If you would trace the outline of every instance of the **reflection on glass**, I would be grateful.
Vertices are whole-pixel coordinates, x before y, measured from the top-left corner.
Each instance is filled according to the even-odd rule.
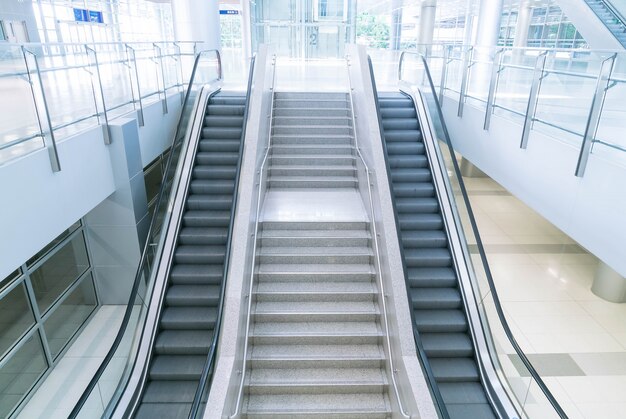
[[[7,417],[44,373],[47,367],[39,335],[35,334],[24,343],[24,344],[8,361],[0,370],[0,417]]]
[[[45,321],[44,327],[53,359],[57,356],[96,307],[97,303],[91,273],[85,277],[80,285],[59,305],[55,309],[52,315]]]
[[[24,284],[20,284],[12,290],[0,300],[0,356],[1,358],[34,323],[34,317],[28,303]]]
[[[146,168],[144,172],[144,176],[146,189],[147,200],[149,204],[157,197],[161,184],[163,174],[161,168],[161,158],[158,158]]]
[[[71,226],[53,240],[41,250],[27,261],[27,264],[29,268],[36,263],[39,259],[45,255],[52,249],[61,242],[73,232],[80,227],[80,220]]]
[[[36,299],[42,315],[63,293],[89,266],[89,262],[83,234],[82,233],[75,236],[72,240],[68,242],[36,270],[31,275],[31,279]]]

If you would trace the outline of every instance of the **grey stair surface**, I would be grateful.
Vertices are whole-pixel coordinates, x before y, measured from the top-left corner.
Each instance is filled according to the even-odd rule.
[[[391,414],[388,392],[389,383],[386,372],[377,288],[372,260],[371,237],[367,223],[324,223],[320,222],[286,223],[263,223],[259,250],[260,260],[254,286],[248,369],[245,381],[245,395],[242,410],[245,417],[388,418]]]
[[[379,101],[391,178],[403,254],[408,277],[409,294],[418,331],[446,406],[452,418],[496,418],[481,383],[475,358],[475,354],[452,257],[421,135],[417,115],[412,100],[401,93],[380,93]]]
[[[241,151],[241,139],[245,106],[245,94],[221,92],[211,97],[208,105],[181,225],[160,319],[159,330],[155,341],[148,379],[136,418],[187,418],[209,350],[217,316],[229,229],[238,158]]]
[[[346,93],[294,93],[277,92],[275,96],[272,135],[272,144],[268,187],[285,189],[294,188],[355,188],[357,184],[351,113],[349,107],[348,97]]]
[[[604,24],[607,28],[620,43],[622,46],[626,47],[626,22],[623,22],[619,16],[615,14],[607,4],[608,0],[584,0],[593,12]]]
[[[249,418],[291,418],[386,419],[393,415],[389,398],[389,379],[386,372],[387,362],[382,344],[383,335],[373,259],[372,240],[368,222],[288,222],[264,221],[259,239],[258,260],[253,289],[248,358],[243,402],[241,408],[242,416]],[[270,188],[298,188],[298,192],[330,188],[355,188],[357,184],[351,119],[347,95],[343,93],[276,93],[273,126],[271,158],[268,169]]]

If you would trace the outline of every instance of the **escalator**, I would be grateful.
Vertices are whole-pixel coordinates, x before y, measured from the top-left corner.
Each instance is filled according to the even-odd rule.
[[[386,153],[390,171],[392,190],[409,290],[416,326],[420,334],[424,348],[438,386],[451,418],[496,418],[481,382],[475,352],[451,251],[430,168],[413,99],[401,93],[380,93],[379,103]]]
[[[246,94],[219,92],[209,99],[183,213],[162,310],[145,388],[136,417],[141,418],[165,417],[170,418],[187,417],[210,349],[222,292],[221,288],[229,234],[235,185],[242,146],[242,135],[246,105]]]
[[[584,0],[587,5],[592,11],[604,24],[611,33],[623,47],[626,47],[626,23],[620,12],[611,2],[603,0]]]

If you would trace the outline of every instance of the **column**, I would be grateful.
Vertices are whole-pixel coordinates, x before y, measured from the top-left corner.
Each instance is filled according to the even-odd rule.
[[[436,0],[424,0],[421,4],[419,20],[417,41],[418,45],[429,45],[433,43],[436,13]]]
[[[523,48],[527,46],[528,35],[531,21],[532,14],[532,10],[530,6],[529,1],[525,0],[520,3],[516,25],[514,41],[513,46]]]
[[[391,36],[390,49],[395,50],[399,50],[401,41],[402,21],[402,0],[392,0],[391,5],[392,8],[391,13]]]
[[[197,0],[179,0],[172,3],[172,10],[175,36],[178,41],[201,41],[205,43],[198,47],[198,50],[215,49],[219,49],[220,45],[220,29],[219,6],[217,1]]]
[[[626,303],[626,278],[625,278],[602,261],[600,261],[597,269],[595,275],[591,290],[596,295],[608,301],[616,303]]]
[[[476,45],[480,47],[493,47],[497,45],[500,29],[503,4],[503,0],[481,0],[480,5],[477,25],[478,29],[476,41]]]

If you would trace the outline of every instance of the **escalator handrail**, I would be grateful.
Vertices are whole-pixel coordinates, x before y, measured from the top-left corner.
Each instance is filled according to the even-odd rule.
[[[243,117],[243,127],[240,139],[240,151],[237,164],[230,218],[224,262],[223,275],[221,283],[221,289],[216,321],[211,344],[207,358],[192,404],[188,417],[189,419],[193,419],[197,416],[199,409],[207,384],[211,384],[216,349],[219,335],[221,328],[221,321],[223,313],[227,275],[229,267],[232,240],[232,236],[235,220],[236,207],[238,200],[238,194],[241,168],[242,164],[250,99],[256,58],[253,54],[250,64],[245,103],[245,109]]]
[[[407,297],[409,305],[413,335],[418,355],[430,390],[438,409],[441,419],[447,419],[451,418],[449,414],[438,385],[435,379],[418,330],[409,290],[408,275],[399,227],[399,222],[395,199],[391,199],[393,207],[397,238],[398,240],[405,283],[407,290]],[[382,145],[387,177],[390,192],[393,196],[393,189],[390,165],[388,159],[387,149],[379,103],[378,94],[372,61],[368,54],[368,63],[378,121],[379,130]]]
[[[467,210],[471,227],[474,235],[489,288],[495,307],[498,318],[503,328],[507,338],[515,350],[517,355],[524,364],[533,378],[557,413],[562,418],[568,418],[568,417],[528,358],[519,345],[512,332],[505,316],[491,271],[488,262],[484,247],[470,202],[469,198],[458,163],[455,159],[451,159],[453,164],[455,175],[457,177],[462,197]],[[428,86],[431,90],[437,109],[438,116],[440,120],[445,139],[446,144],[453,156],[455,151],[451,141],[450,137],[429,68],[427,61],[423,54],[409,51],[403,51],[400,56],[398,68],[399,81],[402,81],[402,65],[406,54],[416,55],[419,56],[424,66],[424,70],[428,81]]]
[[[148,262],[148,255],[151,245],[150,236],[157,230],[156,222],[158,218],[157,212],[165,198],[165,191],[167,187],[167,182],[165,178],[169,172],[173,163],[174,156],[175,152],[170,152],[167,161],[163,176],[162,184],[159,191],[146,240],[126,308],[125,313],[114,342],[69,415],[67,419],[73,419],[77,418],[81,411],[118,349],[123,339],[132,315],[139,288],[143,278],[143,272],[145,267]],[[219,50],[203,50],[196,55],[193,68],[183,103],[181,107],[181,113],[175,134],[172,141],[171,150],[175,147],[176,143],[186,136],[180,134],[187,128],[183,124],[183,113],[185,108],[188,104],[195,79],[199,63],[205,54],[215,53],[218,64],[218,78],[212,82],[221,81],[223,77],[221,57]]]

